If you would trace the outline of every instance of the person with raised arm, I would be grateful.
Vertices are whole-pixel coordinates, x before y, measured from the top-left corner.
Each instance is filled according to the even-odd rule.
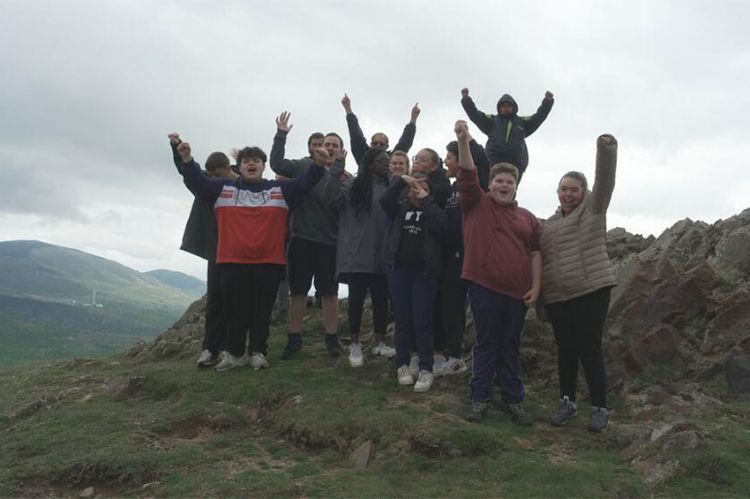
[[[386,134],[379,132],[375,133],[371,138],[370,144],[368,145],[360,126],[356,115],[352,111],[351,100],[346,93],[342,99],[342,104],[346,112],[346,118],[350,136],[351,150],[357,164],[360,165],[365,154],[368,150],[373,149],[380,151],[386,151],[390,156],[389,147],[389,140]],[[401,151],[407,154],[413,143],[416,132],[416,122],[421,110],[416,102],[411,111],[410,122],[405,126],[401,137],[392,152]]]
[[[344,169],[345,153],[341,137],[334,132],[324,135],[323,148],[328,153],[324,165],[326,173],[321,180],[303,200],[293,214],[291,224],[291,237],[288,249],[289,267],[289,282],[291,298],[289,330],[287,344],[282,353],[282,359],[289,359],[302,348],[302,321],[307,307],[307,294],[314,280],[316,291],[321,295],[325,338],[328,353],[333,357],[340,356],[342,351],[337,332],[338,312],[338,287],[335,279],[338,230],[338,206],[330,199],[331,194],[339,192],[340,183],[348,177]],[[274,173],[289,178],[297,178],[305,172],[315,160],[308,158],[295,160],[285,159],[286,138],[293,126],[289,122],[291,114],[285,111],[276,118],[277,131],[275,135],[271,152],[270,165]]]
[[[590,192],[585,174],[575,171],[567,172],[558,183],[557,194],[560,205],[555,213],[544,222],[541,240],[541,248],[544,258],[542,277],[542,303],[552,324],[558,351],[558,369],[560,388],[560,402],[550,421],[553,426],[562,426],[577,414],[576,391],[579,361],[583,368],[591,402],[591,412],[587,430],[599,433],[607,429],[609,416],[606,398],[606,371],[602,350],[602,337],[608,310],[611,289],[617,284],[606,246],[606,216],[615,184],[618,143],[612,135],[604,134],[597,139],[596,171],[594,184]]]
[[[488,193],[482,190],[470,150],[467,122],[458,121],[454,128],[457,137],[459,158],[458,183],[463,217],[464,255],[462,278],[468,280],[468,294],[476,328],[471,381],[471,404],[466,415],[467,420],[478,422],[483,418],[493,397],[493,380],[497,379],[501,392],[503,411],[510,415],[513,422],[526,426],[533,424],[533,420],[523,407],[525,392],[520,375],[520,339],[527,306],[532,306],[539,297],[542,263],[539,241],[542,227],[535,216],[515,202],[517,171],[515,166],[505,163],[496,164],[490,169]]]
[[[296,208],[324,175],[329,156],[325,149],[316,149],[314,163],[299,177],[286,181],[262,179],[266,161],[266,154],[258,147],[245,147],[238,152],[239,178],[210,178],[204,175],[193,158],[190,143],[182,142],[175,148],[181,160],[178,169],[188,187],[197,197],[213,204],[218,228],[218,239],[216,262],[219,269],[227,333],[225,345],[226,352],[215,368],[219,372],[249,364],[256,370],[269,366],[266,358],[270,319],[279,281],[283,278],[285,265],[284,244],[289,211]],[[246,352],[246,337],[249,333],[249,344]]]
[[[463,372],[468,368],[462,357],[463,335],[465,331],[467,283],[461,276],[464,254],[462,227],[462,217],[458,184],[455,180],[451,185],[445,207],[447,227],[443,251],[443,265],[436,305],[435,328],[435,364],[434,373],[438,376],[449,375]],[[483,147],[469,136],[471,154],[478,171],[480,185],[486,192],[488,185],[489,161]],[[446,149],[445,164],[449,178],[456,178],[459,169],[458,158],[458,142],[454,140],[447,144]]]
[[[224,346],[226,334],[226,326],[223,314],[220,273],[216,263],[216,253],[218,238],[217,224],[212,203],[195,196],[184,231],[180,249],[207,260],[206,289],[206,307],[202,351],[196,363],[199,368],[213,366],[220,361],[219,355]],[[232,179],[238,177],[231,168],[228,156],[221,152],[212,152],[207,158],[205,164],[205,172],[208,177]],[[182,161],[176,147],[182,142],[178,133],[170,133],[168,136],[172,150],[174,163],[179,172]]]
[[[461,103],[470,120],[483,132],[488,136],[486,151],[492,164],[501,163],[509,163],[515,166],[519,171],[517,185],[527,168],[529,159],[525,138],[534,133],[546,119],[554,104],[554,97],[551,91],[546,91],[544,98],[536,113],[530,116],[518,116],[518,105],[510,94],[504,94],[497,103],[497,115],[489,114],[479,111],[469,94],[469,88],[464,88],[460,91],[462,96]]]

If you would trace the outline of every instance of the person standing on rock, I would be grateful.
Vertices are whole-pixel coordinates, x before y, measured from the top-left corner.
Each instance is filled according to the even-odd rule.
[[[281,359],[291,359],[302,347],[302,322],[307,305],[307,295],[314,280],[315,289],[321,296],[326,348],[331,357],[337,357],[342,353],[337,331],[338,319],[338,287],[335,280],[338,227],[338,212],[328,196],[329,192],[338,192],[338,186],[346,177],[344,166],[345,153],[341,137],[333,132],[324,135],[323,148],[327,152],[325,168],[327,173],[293,213],[291,223],[291,236],[288,249],[289,267],[289,281],[291,296],[289,330],[287,344],[282,352]],[[294,160],[285,158],[285,149],[287,136],[293,126],[289,121],[291,113],[283,112],[276,119],[277,131],[274,137],[269,164],[274,173],[289,178],[298,178],[316,161],[308,157]]]
[[[363,366],[364,358],[360,336],[364,301],[369,291],[372,305],[372,320],[375,337],[372,353],[389,358],[395,355],[395,349],[385,344],[388,313],[388,285],[383,251],[386,232],[386,215],[379,201],[388,186],[389,156],[385,151],[370,148],[361,160],[357,175],[341,183],[340,194],[331,197],[339,211],[339,224],[336,263],[337,281],[348,285],[348,304],[347,311],[351,341],[348,361],[353,368]]]
[[[463,235],[465,252],[461,277],[468,281],[468,295],[475,323],[476,335],[472,352],[471,404],[465,418],[476,423],[482,420],[493,397],[493,380],[497,379],[501,389],[502,407],[515,423],[524,426],[532,426],[533,420],[523,407],[525,391],[520,375],[520,340],[527,306],[533,305],[539,296],[542,262],[539,241],[541,227],[536,217],[526,209],[519,207],[515,200],[518,169],[507,163],[494,164],[489,173],[489,192],[483,192],[470,149],[467,123],[459,120],[454,127],[458,142],[459,168],[457,178],[463,222]]]
[[[461,103],[470,120],[478,126],[488,137],[486,148],[491,164],[504,163],[513,164],[519,171],[517,184],[520,183],[529,161],[525,138],[534,133],[546,119],[554,104],[554,97],[551,91],[545,91],[545,96],[536,113],[530,116],[518,116],[518,105],[510,94],[504,94],[497,103],[497,115],[486,114],[478,110],[469,94],[468,88],[464,88],[460,91],[462,96]]]
[[[201,353],[197,361],[198,367],[210,367],[219,362],[219,353],[224,347],[226,332],[221,293],[220,273],[216,263],[216,253],[218,237],[218,230],[212,203],[199,198],[191,188],[195,197],[183,235],[181,249],[206,260],[207,264],[205,326]],[[212,178],[233,179],[237,177],[230,165],[229,158],[223,152],[213,152],[207,157],[205,165],[207,177]],[[174,162],[179,171],[182,161],[177,149],[182,141],[178,133],[172,133],[168,135],[172,149]]]
[[[393,178],[379,201],[386,214],[388,227],[385,240],[384,261],[388,269],[388,280],[395,316],[395,329],[394,340],[396,351],[397,378],[400,385],[412,385],[415,392],[428,392],[433,383],[433,311],[438,281],[442,267],[442,240],[444,236],[446,223],[445,214],[431,194],[427,175],[416,172],[413,176],[403,175]],[[415,342],[419,357],[417,380],[410,371],[410,351]]]
[[[226,351],[216,368],[219,372],[249,364],[256,370],[269,366],[266,359],[270,320],[279,282],[283,278],[285,262],[284,245],[289,210],[295,209],[324,175],[329,156],[325,149],[315,149],[315,159],[303,174],[293,180],[283,181],[267,180],[262,177],[267,157],[258,147],[245,147],[236,154],[241,177],[234,179],[217,179],[205,177],[192,157],[190,144],[182,142],[176,147],[181,160],[178,169],[188,187],[198,197],[213,204],[218,227],[218,242],[216,260],[220,274],[222,295],[227,328]],[[249,332],[249,346],[245,345]]]
[[[586,178],[583,173],[572,171],[565,174],[558,184],[557,193],[560,205],[556,212],[544,222],[541,245],[544,261],[542,276],[542,301],[552,325],[558,350],[558,368],[560,387],[560,403],[550,420],[552,426],[562,426],[577,414],[576,393],[579,360],[583,367],[591,400],[591,414],[587,429],[593,432],[602,432],[608,428],[608,412],[606,398],[606,372],[602,350],[603,329],[608,310],[611,289],[617,284],[606,246],[606,215],[614,187],[618,144],[613,136],[605,134],[598,138],[594,187],[589,192]]]

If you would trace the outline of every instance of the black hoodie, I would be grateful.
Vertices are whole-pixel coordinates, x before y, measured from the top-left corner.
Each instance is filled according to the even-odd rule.
[[[554,103],[554,99],[544,99],[536,113],[530,116],[523,117],[517,116],[518,106],[514,99],[508,94],[504,94],[497,103],[497,115],[485,114],[477,109],[472,99],[468,96],[462,99],[462,105],[471,121],[476,124],[481,131],[488,135],[486,150],[492,164],[503,162],[511,163],[519,169],[519,181],[528,164],[528,153],[524,138],[533,133],[544,122]],[[507,117],[500,116],[500,106],[501,102],[510,102],[513,106],[513,113]]]

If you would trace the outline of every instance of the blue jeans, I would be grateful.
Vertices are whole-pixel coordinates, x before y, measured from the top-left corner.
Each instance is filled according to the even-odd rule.
[[[524,400],[525,390],[520,378],[520,339],[526,311],[524,302],[473,283],[469,283],[468,294],[476,330],[475,342],[473,348],[473,358],[471,386],[471,401],[485,402],[493,398],[493,379],[496,375],[501,389],[502,400],[507,403],[518,403]]]
[[[433,310],[437,287],[437,278],[430,278],[419,272],[401,269],[393,269],[388,271],[388,280],[395,317],[395,335],[396,361],[397,367],[409,364],[411,351],[412,339],[416,340],[416,344],[419,357],[419,369],[432,372],[433,366]]]

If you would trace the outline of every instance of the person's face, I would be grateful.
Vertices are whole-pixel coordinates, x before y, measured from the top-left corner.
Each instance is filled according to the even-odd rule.
[[[516,179],[509,173],[505,173],[503,172],[496,175],[490,182],[490,195],[494,200],[500,204],[511,204],[514,200],[516,189]]]
[[[457,173],[459,166],[458,159],[451,151],[447,151],[445,156],[444,163],[448,171],[448,177],[455,177]]]
[[[407,158],[401,155],[394,155],[391,157],[390,168],[390,174],[398,176],[408,174],[409,168],[408,170]]]
[[[261,181],[263,172],[265,168],[265,164],[260,158],[252,157],[251,158],[245,157],[241,160],[239,167],[240,173],[243,179],[244,180],[249,183],[256,183]]]
[[[383,134],[374,134],[371,139],[370,148],[378,150],[383,151],[387,150],[389,145],[387,136]]]
[[[331,135],[324,137],[323,147],[328,153],[329,157],[326,163],[328,165],[332,165],[339,156],[341,152],[341,143],[338,137]]]
[[[309,142],[308,147],[309,154],[312,156],[313,154],[313,150],[318,148],[323,147],[324,138],[314,138]]]
[[[389,164],[390,162],[387,153],[381,152],[374,158],[373,162],[369,165],[369,169],[373,172],[380,175],[386,175],[389,170]]]
[[[564,177],[560,182],[557,192],[560,204],[563,214],[567,214],[573,211],[576,207],[580,205],[584,196],[584,191],[580,181],[571,177]]]
[[[502,102],[500,105],[500,114],[505,117],[507,117],[513,114],[513,104],[509,102]]]
[[[435,170],[437,166],[433,161],[433,157],[431,153],[427,150],[423,149],[413,158],[412,173],[421,173],[428,174]]]

